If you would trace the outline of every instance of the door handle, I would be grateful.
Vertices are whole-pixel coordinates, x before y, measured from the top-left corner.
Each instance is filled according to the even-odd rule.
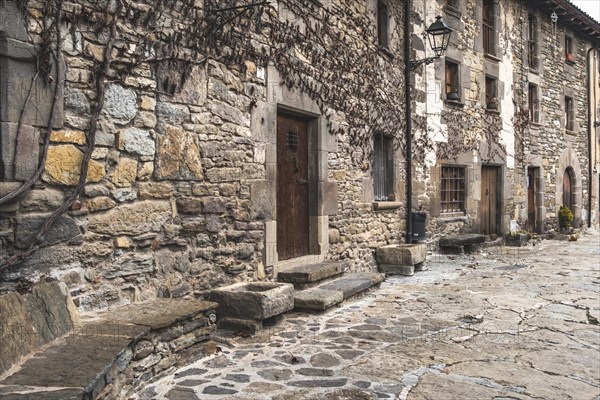
[[[296,183],[299,184],[308,184],[308,180],[298,179],[296,179]]]

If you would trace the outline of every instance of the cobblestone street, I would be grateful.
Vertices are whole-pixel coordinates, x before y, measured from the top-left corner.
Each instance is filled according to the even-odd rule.
[[[426,270],[411,277],[390,277],[377,291],[320,315],[295,313],[285,314],[284,320],[250,338],[237,337],[220,343],[221,351],[214,356],[179,370],[147,387],[134,398],[139,400],[161,398],[176,400],[239,398],[252,399],[545,399],[600,399],[600,236],[588,233],[575,242],[546,240],[525,248],[489,247],[473,255],[455,256],[429,255]]]

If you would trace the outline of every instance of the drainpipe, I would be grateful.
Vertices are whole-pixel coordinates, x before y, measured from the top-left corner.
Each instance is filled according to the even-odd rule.
[[[410,12],[412,4],[412,0],[405,0],[404,19],[404,48],[405,80],[405,104],[406,136],[406,224],[407,228],[406,237],[406,243],[412,243],[412,155],[412,141],[411,98],[411,83],[410,52],[411,43],[410,34]]]
[[[591,62],[591,57],[592,51],[597,50],[592,46],[587,52],[586,58],[587,78],[587,114],[588,154],[588,187],[587,222],[588,227],[591,227],[592,222],[591,218],[592,210],[592,190],[593,168],[592,163],[594,154],[593,154],[592,133],[592,129],[594,129],[595,121],[592,121],[592,106],[593,106],[591,97],[592,91]],[[598,100],[595,97],[594,100]]]

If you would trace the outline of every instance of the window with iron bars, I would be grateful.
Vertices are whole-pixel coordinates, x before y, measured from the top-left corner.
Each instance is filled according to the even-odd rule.
[[[528,15],[528,60],[529,68],[533,70],[538,70],[538,58],[537,54],[538,52],[537,23],[537,19],[532,15]]]
[[[482,23],[483,39],[483,44],[485,54],[495,55],[495,8],[493,0],[483,0],[483,19]]]
[[[464,213],[465,209],[465,167],[448,167],[442,167],[441,192],[441,213]]]

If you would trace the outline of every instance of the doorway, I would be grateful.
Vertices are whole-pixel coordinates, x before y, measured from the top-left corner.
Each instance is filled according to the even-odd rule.
[[[574,172],[572,168],[568,167],[563,175],[563,205],[570,209],[569,210],[573,211],[573,192]]]
[[[277,191],[276,195],[277,201],[277,248],[279,260],[287,260],[309,254],[309,174],[308,161],[309,119],[285,113],[278,113],[277,120]]]
[[[539,167],[527,167],[527,191],[528,195],[527,216],[527,231],[532,232],[537,232],[537,206],[538,200],[537,195],[539,183]]]
[[[481,227],[480,225],[481,234],[488,235],[499,234],[499,221],[500,203],[499,177],[500,168],[495,166],[482,166],[482,177],[481,186],[482,190],[481,201]]]

